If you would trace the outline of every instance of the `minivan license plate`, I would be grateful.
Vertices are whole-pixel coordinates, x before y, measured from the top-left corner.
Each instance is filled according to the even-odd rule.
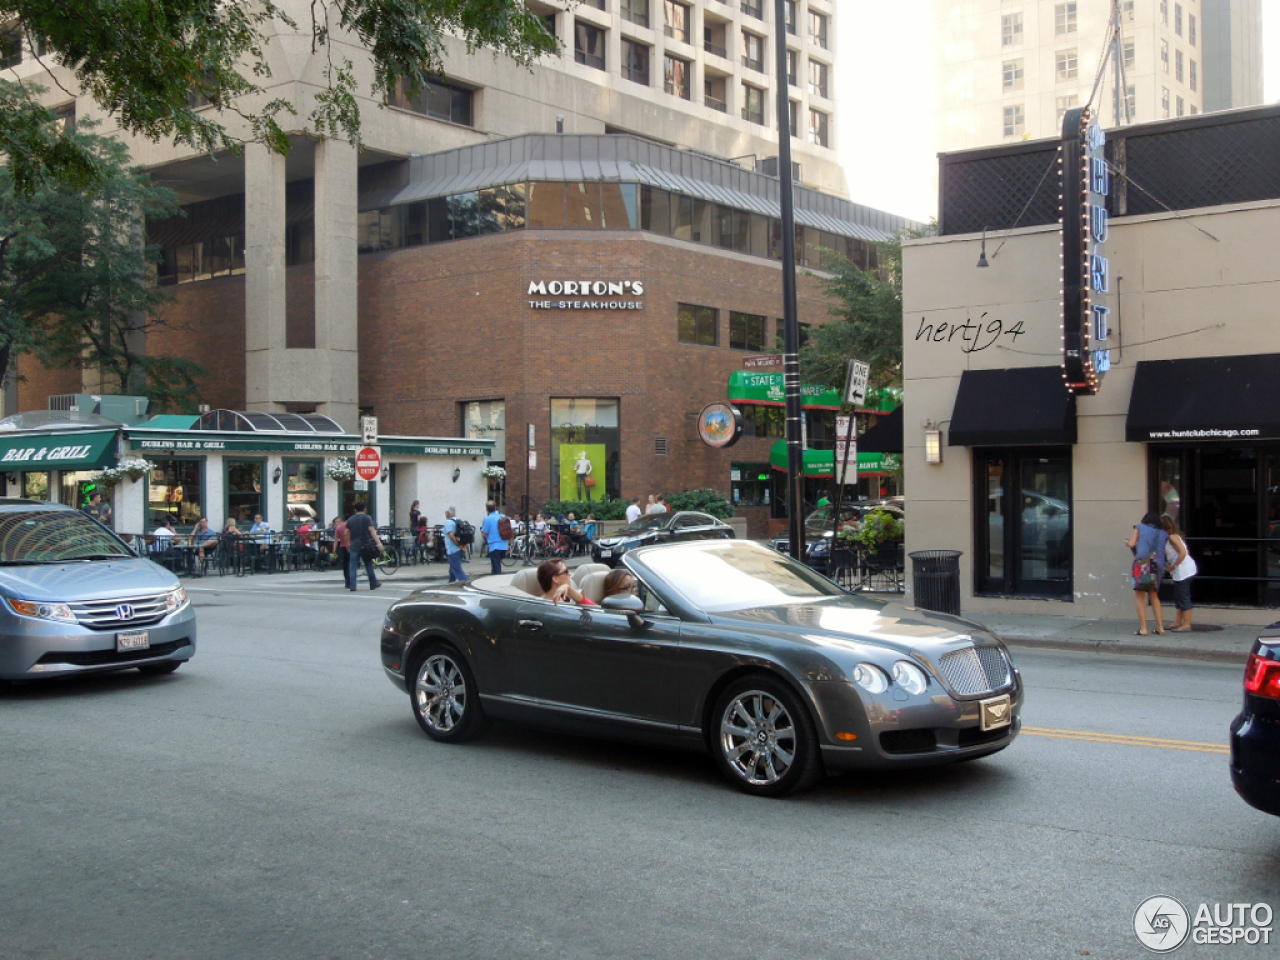
[[[1003,696],[981,701],[981,730],[986,731],[1002,728],[1010,725],[1012,717],[1011,697],[1007,694]]]
[[[143,630],[139,631],[123,632],[117,633],[117,651],[127,651],[143,649],[149,649],[149,631]]]

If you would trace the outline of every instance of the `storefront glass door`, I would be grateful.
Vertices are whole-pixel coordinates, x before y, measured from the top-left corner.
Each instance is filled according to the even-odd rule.
[[[975,590],[981,594],[1043,596],[1070,596],[1072,583],[1071,461],[1069,449],[975,450]]]

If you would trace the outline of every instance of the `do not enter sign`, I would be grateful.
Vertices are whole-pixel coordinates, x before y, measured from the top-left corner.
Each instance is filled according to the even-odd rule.
[[[380,448],[367,446],[360,449],[356,455],[355,466],[357,476],[361,479],[367,481],[373,481],[377,479],[381,470],[381,463]]]

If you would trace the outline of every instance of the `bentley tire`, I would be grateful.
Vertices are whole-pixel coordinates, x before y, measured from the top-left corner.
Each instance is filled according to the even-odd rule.
[[[433,644],[416,661],[412,674],[414,679],[410,694],[415,718],[428,737],[441,742],[458,743],[472,738],[481,733],[485,725],[474,677],[464,658],[447,644]]]
[[[823,769],[813,722],[803,702],[784,683],[764,675],[744,677],[728,686],[715,705],[710,741],[716,761],[725,777],[739,789],[756,796],[777,797],[809,787],[822,777]]]

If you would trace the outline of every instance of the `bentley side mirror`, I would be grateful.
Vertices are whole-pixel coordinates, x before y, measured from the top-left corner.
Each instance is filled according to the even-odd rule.
[[[604,598],[601,603],[602,609],[613,612],[624,612],[631,627],[638,630],[646,629],[649,625],[642,615],[644,611],[644,602],[638,597],[633,594],[625,593]]]

